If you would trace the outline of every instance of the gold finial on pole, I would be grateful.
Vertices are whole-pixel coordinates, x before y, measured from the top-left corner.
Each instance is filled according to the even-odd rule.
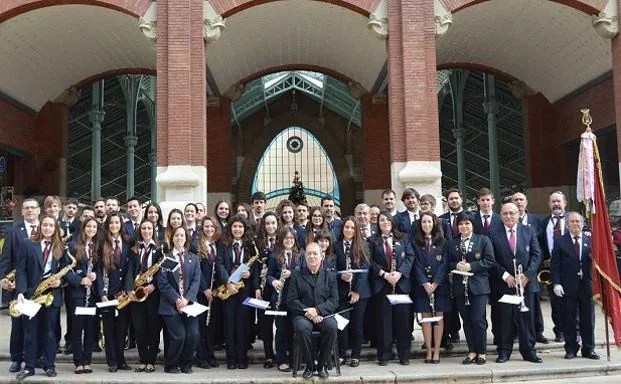
[[[590,114],[590,109],[586,108],[582,109],[581,110],[582,114],[583,114],[582,118],[582,122],[586,127],[586,132],[589,132],[589,134],[592,130],[590,126],[592,123],[592,118]]]

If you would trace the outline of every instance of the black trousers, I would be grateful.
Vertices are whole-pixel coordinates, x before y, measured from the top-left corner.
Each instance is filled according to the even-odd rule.
[[[71,343],[73,355],[73,361],[75,366],[87,365],[91,365],[92,352],[96,338],[95,329],[95,323],[99,321],[99,317],[97,316],[75,315],[75,310],[71,314],[72,321],[71,324],[72,328],[70,333],[71,335]],[[71,308],[75,308],[77,306],[84,306],[86,301],[82,298],[72,298]],[[89,305],[94,307],[94,303],[90,302]]]
[[[166,368],[171,369],[177,368],[186,369],[190,367],[192,362],[192,357],[199,342],[198,317],[189,317],[184,314],[177,314],[179,315],[162,316],[168,330],[169,336],[169,341],[167,346],[167,350],[165,354],[165,364]]]
[[[291,364],[293,357],[293,324],[290,315],[285,316],[275,316],[276,330],[275,341],[276,357],[276,361],[278,365],[285,363]],[[284,311],[288,311],[287,307],[281,304],[279,310]]]
[[[529,309],[533,312],[535,332],[537,336],[538,335],[543,334],[544,328],[544,321],[541,306],[541,301],[540,294],[541,296],[541,291],[534,295],[532,306],[529,306]],[[541,284],[540,287],[541,289]]]
[[[577,317],[579,320],[579,326],[582,344],[582,354],[591,353],[594,349],[594,306],[591,295],[587,294],[585,289],[580,286],[577,296],[565,296],[559,299],[563,315],[565,327],[563,331],[565,339],[565,349],[567,353],[577,353],[579,346],[577,342]]]
[[[62,290],[66,313],[65,312],[66,320],[66,331],[64,336],[65,344],[70,346],[72,342],[72,321],[74,316],[75,308],[73,304],[73,300],[71,294],[71,287],[67,287]],[[60,329],[60,322],[59,327]]]
[[[24,315],[16,318],[12,317],[11,318],[10,349],[11,361],[21,363],[24,359]]]
[[[24,349],[24,353],[25,369],[35,372],[36,361],[39,349],[42,351],[43,365],[44,370],[55,369],[56,343],[56,327],[60,308],[51,306],[49,307],[42,306],[34,318],[30,319],[23,315]]]
[[[457,304],[457,299],[454,297],[450,298],[451,310],[450,312],[445,314],[444,321],[443,339],[445,339],[447,343],[450,341],[450,338],[455,338],[459,337],[459,332],[461,328],[460,312],[459,312]],[[465,331],[465,325],[464,328]]]
[[[488,295],[474,295],[470,293],[469,298],[470,306],[465,306],[465,299],[463,295],[459,295],[455,298],[459,312],[464,324],[464,330],[469,352],[480,354],[486,354],[486,348],[487,344],[486,335],[487,330],[486,309],[488,299]]]
[[[565,328],[565,320],[563,316],[562,317],[561,300],[553,293],[553,284],[549,284],[551,285],[547,285],[548,295],[549,296],[552,315],[553,327],[553,331],[556,336],[562,335]]]
[[[411,327],[409,323],[412,304],[405,304],[391,305],[385,295],[392,292],[386,290],[375,296],[375,310],[377,341],[377,358],[379,361],[390,360],[392,357],[392,350],[393,340],[396,339],[397,348],[397,352],[399,360],[408,360],[410,356],[411,342]]]
[[[353,310],[340,314],[342,316],[350,321],[346,328],[338,333],[339,356],[345,358],[347,349],[351,347],[351,358],[359,358],[360,356],[362,345],[364,323],[368,301],[368,299],[361,299],[353,305]],[[351,305],[347,303],[341,303],[341,307],[338,309],[344,309]]]
[[[312,334],[313,330],[317,330],[321,333],[320,352],[318,358],[319,367],[323,367],[327,365],[333,345],[336,341],[338,328],[336,321],[333,317],[325,319],[319,324],[315,324],[303,316],[296,316],[293,321],[294,327],[295,341],[300,346],[299,350],[303,352],[307,366],[313,366],[313,355]]]
[[[155,364],[158,352],[160,341],[160,335],[162,328],[162,321],[161,317],[158,313],[160,298],[159,291],[155,290],[144,302],[134,302],[129,305],[135,335],[139,358],[141,364]]]
[[[249,344],[249,333],[250,335],[249,324],[250,308],[242,304],[244,300],[249,295],[245,294],[246,290],[242,290],[237,294],[224,301],[224,325],[226,345],[226,356],[227,364],[248,364],[247,352]]]
[[[264,353],[265,359],[271,359],[273,360],[275,356],[274,351],[274,333],[273,328],[275,320],[274,317],[276,316],[265,315],[264,311],[259,311],[257,312],[260,333],[260,337],[263,342]]]
[[[519,343],[519,351],[523,358],[536,354],[535,346],[536,340],[536,335],[534,323],[534,313],[531,309],[536,293],[524,293],[525,304],[529,311],[525,312],[520,312],[520,306],[511,304],[501,303],[498,304],[500,313],[499,319],[500,339],[498,345],[498,353],[510,357],[513,350],[514,336],[518,331]]]
[[[108,307],[103,309],[102,314],[103,326],[103,330],[105,341],[105,346],[106,360],[109,367],[117,367],[126,364],[124,353],[125,338],[127,333],[130,312],[128,306],[118,311],[118,316],[115,316],[116,308],[114,307]]]
[[[214,319],[222,316],[222,311],[221,300],[215,298],[210,307],[210,310],[205,312],[198,316],[199,343],[196,349],[196,359],[200,362],[214,362],[215,360],[213,339],[214,341]],[[209,307],[209,303],[202,293],[199,293],[198,303]],[[206,324],[207,316],[209,312],[211,312],[209,325]],[[220,305],[216,306],[216,300]]]

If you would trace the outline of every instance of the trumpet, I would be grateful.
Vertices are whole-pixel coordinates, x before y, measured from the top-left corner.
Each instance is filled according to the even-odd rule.
[[[544,260],[542,267],[542,269],[538,272],[537,277],[537,279],[538,283],[546,285],[550,285],[552,281],[552,277],[550,267],[550,261],[548,260]]]
[[[520,306],[520,312],[529,312],[529,308],[525,305],[524,291],[524,287],[522,282],[523,272],[523,268],[521,264],[518,266],[514,257],[513,261],[514,267],[514,274],[516,281],[516,288],[517,296],[521,297]]]

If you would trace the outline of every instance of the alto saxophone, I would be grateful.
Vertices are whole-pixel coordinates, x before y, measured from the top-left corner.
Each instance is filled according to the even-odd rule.
[[[164,263],[165,259],[163,256],[160,261],[154,264],[146,271],[138,276],[134,283],[135,295],[138,302],[143,302],[150,296],[146,293],[145,288],[155,275]]]
[[[39,283],[31,299],[32,301],[44,306],[48,307],[52,304],[54,299],[53,292],[49,292],[51,284],[55,281],[60,279],[72,270],[76,266],[77,262],[75,258],[70,253],[67,246],[64,246],[68,256],[71,260],[70,264],[64,267],[54,275],[48,277]],[[18,311],[16,307],[17,302],[16,298],[9,303],[9,312],[12,317],[17,317],[21,316],[21,312]]]
[[[7,291],[13,291],[15,288],[15,281],[16,269],[14,269],[8,273],[4,278],[8,280],[9,284],[9,286],[7,289]]]
[[[220,285],[217,289],[216,296],[222,300],[228,299],[232,294],[228,292],[227,288],[226,283]],[[254,242],[253,242],[255,253],[256,254],[247,261],[246,265],[249,269],[253,264],[255,262],[259,259],[260,255],[258,250]],[[233,284],[238,290],[246,286],[243,280],[241,280],[237,283]]]

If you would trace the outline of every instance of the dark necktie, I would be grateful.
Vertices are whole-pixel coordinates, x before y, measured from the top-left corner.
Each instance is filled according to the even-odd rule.
[[[580,247],[580,237],[578,236],[574,236],[574,246],[576,254],[579,260],[581,260]]]
[[[91,242],[89,243],[88,244],[88,253],[87,258],[90,259],[92,257],[93,249],[94,246],[92,242]]]
[[[210,257],[212,264],[215,262],[216,256],[216,251],[215,246],[213,242],[210,242],[210,247],[209,245],[210,251]]]
[[[269,240],[269,248],[270,252],[273,252],[275,244],[275,239],[272,237],[270,237]]]
[[[138,233],[138,229],[139,225],[138,223],[134,223],[134,230],[137,234]]]
[[[50,241],[44,241],[45,246],[43,250],[43,261],[44,271],[48,260],[50,248]]]
[[[456,236],[458,233],[457,214],[453,213],[452,213],[453,220],[451,229],[452,229],[453,236]]]
[[[30,238],[34,238],[36,236],[37,232],[37,226],[35,225],[31,225],[31,233]]]
[[[519,222],[522,224],[524,224],[525,215],[523,215],[519,217]]]
[[[486,234],[490,233],[489,232],[489,219],[490,215],[483,215],[484,223],[483,228],[483,232]]]
[[[234,257],[233,264],[241,263],[240,256],[240,248],[239,243],[235,242],[233,245],[234,253]]]
[[[118,265],[120,265],[121,253],[122,255],[121,249],[120,242],[117,238],[115,241],[114,239],[115,244],[114,255],[114,262]]]
[[[384,249],[386,256],[389,269],[390,267],[392,272],[393,255],[393,251],[388,242],[388,240],[390,236],[383,236],[384,240]]]
[[[467,251],[466,244],[467,238],[465,239],[462,238],[460,245],[460,250],[463,261],[464,260],[466,259]]]
[[[292,262],[293,258],[291,252],[287,252],[287,266],[288,270],[292,270]]]
[[[144,248],[143,253],[141,259],[141,272],[145,272],[147,269],[148,264],[147,264],[149,252],[150,247],[144,244],[143,245]]]
[[[180,252],[178,255],[180,263],[179,270],[180,285],[182,282],[183,284],[184,268],[184,263],[183,252]],[[186,287],[181,288],[182,289]]]
[[[554,216],[554,217],[556,221],[555,222],[553,230],[553,235],[556,239],[556,237],[560,237],[562,235],[561,226],[561,220],[562,216],[558,215]]]
[[[432,248],[432,239],[429,235],[429,237],[426,237],[426,241],[427,249],[428,253],[431,254]]]

